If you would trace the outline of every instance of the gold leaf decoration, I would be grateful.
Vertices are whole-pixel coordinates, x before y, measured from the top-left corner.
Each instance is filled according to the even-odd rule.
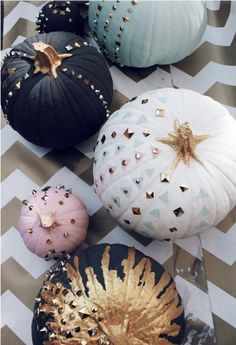
[[[110,246],[106,245],[101,262],[101,267],[103,274],[104,286],[98,281],[93,267],[87,267],[85,271],[88,280],[85,287],[79,270],[79,257],[74,258],[74,269],[70,264],[66,264],[67,276],[70,283],[70,289],[65,288],[61,283],[53,284],[50,280],[46,281],[41,293],[40,311],[52,317],[52,321],[46,323],[49,340],[44,341],[44,345],[98,345],[166,345],[172,343],[159,335],[165,334],[171,337],[178,336],[181,327],[173,322],[183,311],[175,285],[168,273],[164,272],[158,283],[155,283],[155,274],[152,270],[150,258],[143,257],[135,266],[135,248],[129,248],[127,257],[120,263],[123,268],[124,278],[119,278],[116,269],[109,270],[110,256]]]

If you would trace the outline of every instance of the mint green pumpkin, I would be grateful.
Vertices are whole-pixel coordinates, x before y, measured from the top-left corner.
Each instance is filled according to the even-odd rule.
[[[111,61],[115,62],[122,65],[136,67],[146,67],[158,64],[170,64],[181,60],[186,56],[192,53],[202,37],[206,26],[207,16],[205,1],[142,1],[134,0],[132,1],[90,1],[89,6],[89,24],[92,32],[100,47]]]

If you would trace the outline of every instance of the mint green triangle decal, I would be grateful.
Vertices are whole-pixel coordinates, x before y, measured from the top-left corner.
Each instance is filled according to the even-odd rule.
[[[127,112],[123,117],[123,119],[129,118],[132,117],[132,113],[131,112]]]
[[[159,199],[165,203],[168,203],[168,191],[159,196]]]
[[[123,150],[124,148],[125,150],[125,146],[123,145],[117,145],[115,150],[115,154],[117,154]]]
[[[194,229],[200,229],[204,228],[208,226],[208,223],[204,221],[200,221],[202,222]]]
[[[202,189],[201,188],[197,198],[205,198],[209,197],[209,194]]]
[[[113,202],[119,207],[120,207],[120,198],[118,197],[112,197]]]
[[[208,209],[204,206],[201,210],[199,214],[199,216],[205,216],[209,214],[210,213]]]
[[[156,169],[147,169],[145,170],[148,176],[151,177],[153,174],[155,170]]]
[[[135,140],[134,141],[134,148],[135,148],[143,144],[143,141]]]
[[[133,184],[134,182],[136,186],[140,189],[141,189],[144,178],[140,177],[142,178],[132,178]]]
[[[145,225],[144,226],[150,229],[151,230],[155,230],[154,226],[153,226],[152,222],[147,222],[143,224]]]
[[[124,187],[120,188],[123,194],[129,199],[130,197],[131,188],[126,187],[122,188]]]
[[[145,115],[141,115],[138,120],[137,123],[137,124],[146,123],[148,122],[146,116]]]
[[[156,218],[160,218],[160,210],[158,209],[153,209],[155,210],[151,210],[149,213],[150,215]]]

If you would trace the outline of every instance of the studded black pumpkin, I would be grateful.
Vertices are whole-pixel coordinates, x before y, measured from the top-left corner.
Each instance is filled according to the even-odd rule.
[[[182,305],[173,280],[169,274],[165,272],[162,266],[152,259],[144,256],[141,252],[123,245],[117,244],[108,245],[100,244],[89,248],[82,252],[77,252],[68,260],[59,262],[48,274],[36,300],[32,325],[33,345],[46,345],[73,344],[80,345],[84,344],[91,345],[143,345],[180,344],[182,340],[184,331],[184,314]]]
[[[108,109],[112,99],[112,80],[105,60],[101,54],[87,42],[75,34],[63,32],[54,32],[47,34],[40,34],[27,39],[22,43],[14,47],[5,59],[2,69],[2,109],[12,127],[28,140],[37,145],[54,148],[63,148],[78,144],[96,132],[109,115]]]
[[[73,1],[50,1],[42,8],[37,19],[36,23],[37,27],[37,31],[40,33],[48,33],[54,31],[65,31],[75,33],[79,35],[83,35],[84,31],[84,21],[82,16],[80,13],[80,9],[77,2]]]

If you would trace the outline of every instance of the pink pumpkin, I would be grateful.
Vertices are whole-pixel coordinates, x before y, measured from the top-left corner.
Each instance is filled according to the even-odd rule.
[[[72,193],[71,189],[65,189],[63,185],[53,188],[48,186],[41,191],[32,191],[32,197],[28,200],[23,201],[24,206],[22,207],[19,218],[18,229],[28,249],[39,256],[43,257],[47,260],[57,257],[64,253],[70,253],[78,247],[85,239],[87,233],[88,221],[89,220],[86,208],[80,199]]]

